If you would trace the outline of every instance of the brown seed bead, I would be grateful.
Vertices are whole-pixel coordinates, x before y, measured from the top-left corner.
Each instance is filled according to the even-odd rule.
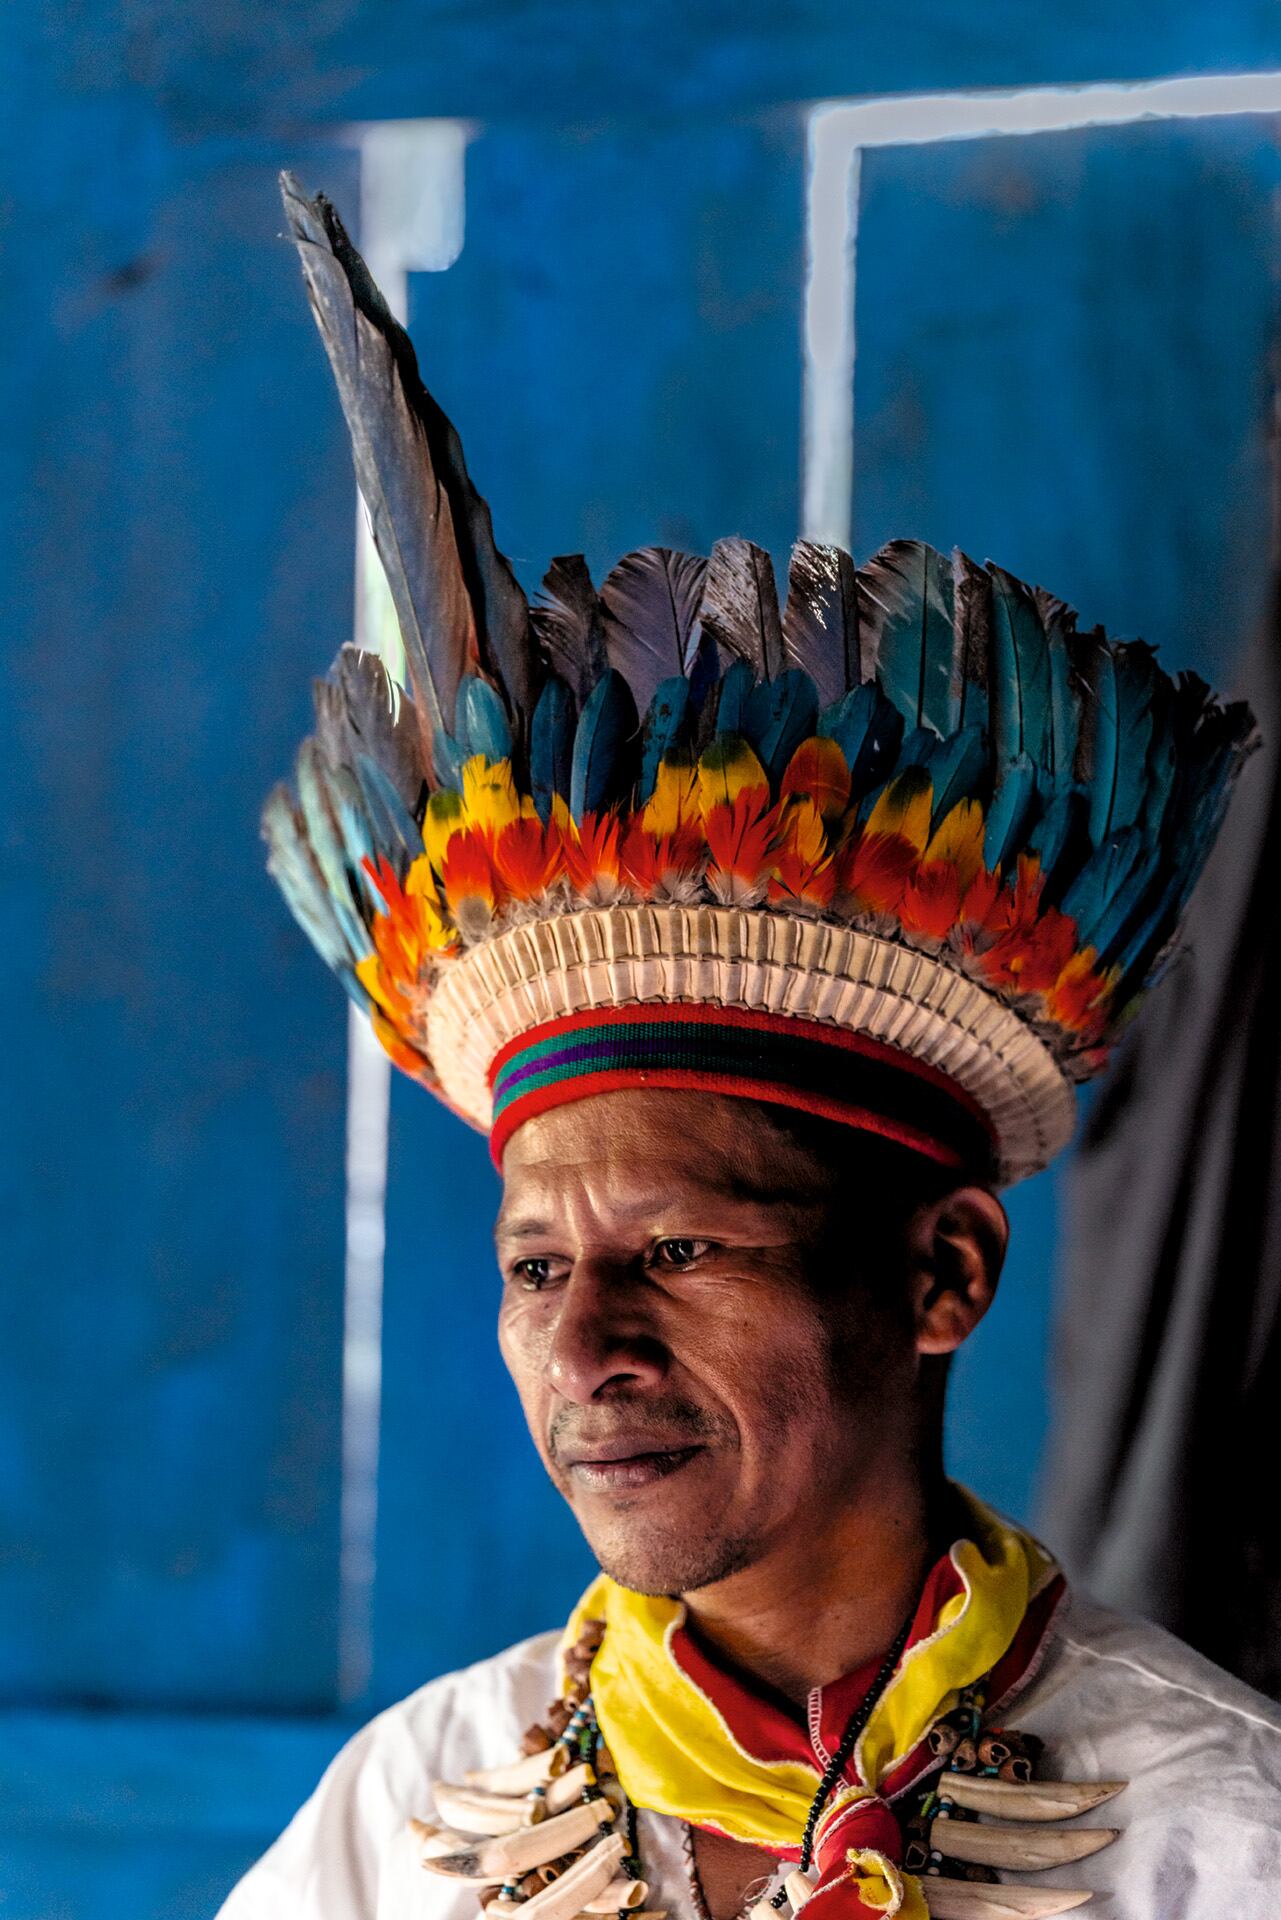
[[[965,1772],[973,1772],[977,1764],[977,1752],[975,1740],[967,1736],[958,1742],[951,1756],[951,1765],[954,1770]]]
[[[979,1765],[985,1767],[998,1767],[1012,1757],[1012,1747],[1006,1741],[1001,1732],[999,1730],[981,1734],[977,1746],[977,1754]]]
[[[928,1737],[928,1742],[931,1750],[936,1756],[945,1757],[949,1755],[955,1750],[960,1736],[957,1729],[944,1719],[931,1728]]]
[[[494,1900],[500,1897],[503,1890],[500,1885],[492,1885],[477,1889],[478,1895],[483,1908],[487,1907]]]
[[[553,1738],[557,1738],[564,1732],[572,1715],[572,1707],[564,1700],[552,1703],[547,1712],[547,1725]]]
[[[1027,1784],[1031,1783],[1033,1776],[1032,1761],[1025,1755],[1014,1755],[1000,1764],[997,1775],[1000,1779],[1010,1783]]]
[[[565,1691],[565,1699],[574,1709],[587,1698],[588,1688],[583,1682],[571,1680]]]
[[[527,1756],[546,1751],[553,1743],[553,1736],[543,1727],[535,1724],[526,1729],[522,1737],[522,1753]]]
[[[594,1764],[598,1776],[616,1776],[617,1770],[607,1746],[602,1742],[596,1748],[595,1760]]]

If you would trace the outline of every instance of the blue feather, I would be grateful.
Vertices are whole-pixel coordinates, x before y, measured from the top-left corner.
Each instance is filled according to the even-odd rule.
[[[988,868],[1007,867],[1022,849],[1036,816],[1036,767],[1025,754],[1007,765],[1001,772],[986,816],[984,842],[984,861]]]
[[[910,727],[928,726],[941,735],[950,730],[954,641],[954,596],[950,561],[920,541],[894,541],[882,549],[856,575],[859,641],[863,662],[874,662],[877,681]]]
[[[1080,693],[1068,640],[1074,632],[1075,616],[1065,604],[1037,589],[1035,597],[1045,630],[1050,684],[1047,727],[1041,756],[1045,777],[1041,787],[1047,803],[1070,790],[1076,777],[1080,720]]]
[[[362,753],[357,756],[356,772],[367,815],[382,852],[386,853],[399,876],[403,878],[413,860],[423,851],[422,834],[391,779],[370,755]]]
[[[559,796],[569,805],[576,724],[575,702],[569,687],[555,674],[546,680],[534,710],[530,732],[530,758],[531,792],[540,819],[545,826],[551,818],[553,797]]]
[[[462,793],[462,767],[467,756],[457,741],[443,730],[433,736],[431,749],[433,783],[435,787]]]
[[[338,807],[328,787],[332,773],[312,738],[304,741],[297,756],[296,771],[299,801],[308,841],[326,886],[334,916],[354,953],[361,954],[369,947],[366,931],[353,897],[348,856],[337,818]]]
[[[282,783],[271,791],[262,813],[262,829],[269,846],[267,865],[296,919],[326,963],[340,977],[352,998],[367,1012],[369,1000],[352,973],[353,951],[336,918],[335,906],[287,787]],[[370,944],[362,926],[360,944],[354,952],[363,956]]]
[[[1145,860],[1141,833],[1133,827],[1120,830],[1094,851],[1063,897],[1063,911],[1076,921],[1080,943],[1097,945],[1097,933],[1112,923],[1115,905],[1129,881]]]
[[[932,825],[936,827],[959,801],[979,797],[989,766],[987,745],[983,728],[976,724],[965,728],[948,739],[934,741],[925,764],[931,776],[934,791]]]
[[[939,742],[939,737],[932,728],[914,727],[904,733],[896,761],[895,772],[902,772],[912,768],[923,768],[928,765],[934,748]]]
[[[574,819],[581,820],[586,812],[602,812],[619,800],[633,784],[639,719],[631,689],[621,673],[611,668],[599,679],[584,703],[575,737],[571,771],[570,804]]]
[[[1016,762],[1025,754],[1037,767],[1043,766],[1050,720],[1051,682],[1048,644],[1031,590],[999,568],[988,565],[993,587],[990,665],[990,702],[993,755],[998,765]]]
[[[454,733],[464,759],[482,754],[490,764],[510,759],[512,751],[512,734],[505,705],[496,689],[478,675],[469,675],[461,682],[455,716]]]
[[[737,658],[727,670],[720,684],[716,713],[715,730],[717,735],[745,736],[748,705],[756,683],[753,668],[745,661]]]
[[[1143,846],[1140,833],[1139,850],[1130,873],[1114,894],[1085,937],[1097,950],[1101,963],[1110,962],[1121,942],[1141,918],[1150,902],[1153,885],[1158,876],[1161,862],[1158,851]],[[1127,831],[1139,833],[1137,828]]]
[[[688,744],[694,713],[690,684],[683,676],[671,676],[658,684],[648,708],[642,730],[641,761],[636,803],[643,806],[654,793],[661,762]]]
[[[841,749],[851,774],[851,796],[855,801],[885,780],[894,768],[904,730],[903,718],[872,680],[851,690],[819,716],[817,731],[822,737],[832,738]]]
[[[1085,795],[1078,789],[1069,789],[1054,797],[1027,838],[1026,851],[1037,856],[1045,879],[1045,903],[1055,905],[1091,851],[1087,828],[1088,804]]]
[[[1139,642],[1116,646],[1100,640],[1093,660],[1095,705],[1093,739],[1093,771],[1089,826],[1091,839],[1096,848],[1141,817],[1146,782],[1146,765],[1153,727],[1154,664],[1151,649]]]
[[[818,699],[812,678],[801,669],[791,668],[756,686],[748,700],[743,729],[744,736],[754,748],[772,782],[777,783],[797,746],[813,734],[818,715]]]

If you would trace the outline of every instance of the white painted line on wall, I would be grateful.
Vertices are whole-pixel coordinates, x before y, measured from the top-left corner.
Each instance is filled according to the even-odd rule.
[[[368,1689],[372,1666],[382,1385],[382,1321],[391,1065],[364,1016],[350,1006],[347,1033],[346,1189],[339,1584],[339,1695],[344,1704],[359,1701]],[[460,121],[427,121],[378,123],[354,129],[361,156],[360,246],[371,272],[397,319],[408,321],[408,273],[448,269],[462,250],[465,213],[464,167],[468,128]],[[391,598],[362,507],[357,508],[355,635],[358,644],[381,654],[398,683],[404,679],[403,651]]]
[[[1214,76],[1199,75],[1134,84],[892,96],[823,103],[811,110],[808,129],[807,256],[804,338],[802,535],[848,547],[851,537],[854,464],[854,389],[857,232],[861,150],[1008,135],[1046,134],[1079,128],[1162,120],[1281,113],[1281,71]]]

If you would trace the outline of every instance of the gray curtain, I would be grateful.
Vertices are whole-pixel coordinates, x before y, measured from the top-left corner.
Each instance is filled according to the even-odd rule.
[[[1147,1003],[1091,1109],[1069,1177],[1055,1375],[1057,1394],[1040,1516],[1041,1531],[1075,1577],[1102,1601],[1155,1619],[1261,1690],[1281,1698],[1281,1326],[1281,911],[1281,598],[1246,655],[1239,690],[1253,705],[1265,744],[1248,762],[1190,913],[1184,953]]]

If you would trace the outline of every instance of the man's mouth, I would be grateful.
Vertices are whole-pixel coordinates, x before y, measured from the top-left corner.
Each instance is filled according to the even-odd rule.
[[[635,1491],[672,1475],[706,1450],[701,1444],[670,1447],[657,1446],[640,1437],[625,1437],[613,1442],[602,1442],[568,1452],[564,1464],[573,1484],[582,1491],[605,1492]]]

